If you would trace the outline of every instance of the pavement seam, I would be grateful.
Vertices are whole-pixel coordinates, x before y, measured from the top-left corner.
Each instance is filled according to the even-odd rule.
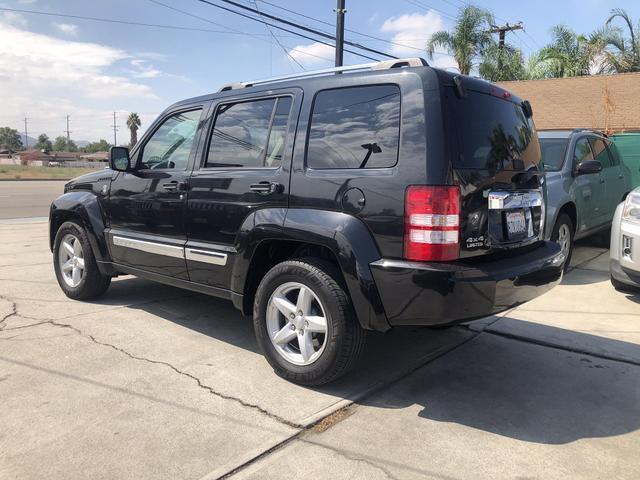
[[[488,330],[484,330],[482,333],[489,334],[508,339],[524,343],[532,344],[576,354],[584,355],[604,360],[627,364],[634,366],[640,366],[640,362],[632,360],[624,359],[588,351],[582,349],[563,346],[541,340],[524,337],[519,335]]]
[[[581,269],[582,265],[584,265],[593,261],[594,261],[599,258],[603,255],[609,253],[608,249],[591,258],[583,261],[575,265],[568,268],[566,273],[568,273],[573,270],[577,269]]]
[[[441,352],[437,355],[427,359],[422,363],[407,371],[402,375],[369,391],[367,395],[359,398],[358,401],[352,401],[340,409],[341,410],[352,408],[359,402],[392,387],[433,362],[465,345],[479,336],[481,333],[468,330],[473,334],[456,345]],[[312,431],[312,429],[328,416],[337,413],[333,412],[318,419],[307,426],[303,426],[301,430],[242,464],[217,477],[216,480],[226,480],[271,454],[283,448],[294,441],[301,438],[304,434]],[[322,432],[316,435],[322,435]],[[360,460],[366,462],[366,460]],[[208,478],[207,476],[202,478]]]

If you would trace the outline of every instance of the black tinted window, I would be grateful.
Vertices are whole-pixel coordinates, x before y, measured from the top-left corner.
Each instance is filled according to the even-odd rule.
[[[476,169],[487,169],[491,171],[510,170],[526,170],[537,167],[540,161],[540,147],[531,122],[525,115],[521,105],[492,95],[469,91],[465,97],[453,101],[457,104],[456,113],[456,120],[459,126],[459,155],[454,164],[455,168]]]
[[[315,98],[309,134],[307,153],[307,165],[312,168],[376,168],[393,166],[397,163],[400,121],[400,92],[398,87],[393,85],[379,85],[320,91]]]
[[[600,162],[603,168],[607,168],[612,166],[611,159],[610,159],[608,150],[606,147],[605,143],[602,139],[591,137],[589,138],[594,156],[594,159]]]
[[[550,171],[559,171],[561,168],[565,157],[568,139],[541,138],[540,141],[542,160],[545,170]]]
[[[215,120],[207,157],[206,167],[277,167],[281,164],[291,103],[291,97],[276,98],[224,105],[220,106]]]

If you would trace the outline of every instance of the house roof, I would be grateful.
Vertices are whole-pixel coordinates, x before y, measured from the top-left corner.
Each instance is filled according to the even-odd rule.
[[[640,129],[640,110],[637,103],[640,96],[640,72],[623,74],[588,76],[553,79],[501,82],[497,84],[524,99],[529,100],[533,108],[536,127],[540,130],[558,130],[580,128],[587,128],[613,132]]]

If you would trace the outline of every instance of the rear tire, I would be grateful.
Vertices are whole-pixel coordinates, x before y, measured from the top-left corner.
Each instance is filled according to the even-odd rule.
[[[335,380],[346,373],[353,367],[360,355],[364,345],[365,333],[356,319],[350,299],[341,283],[340,273],[331,263],[315,259],[302,259],[282,262],[267,272],[257,289],[254,305],[254,328],[257,340],[267,360],[278,376],[295,383],[310,386],[322,385]]]
[[[574,229],[573,221],[566,213],[562,213],[558,218],[552,232],[551,240],[559,244],[565,256],[565,262],[563,266],[564,273],[568,270],[570,263],[573,249]]]
[[[111,277],[102,274],[99,270],[87,236],[85,230],[76,223],[70,221],[62,224],[56,234],[53,251],[54,268],[59,285],[67,297],[77,300],[86,300],[96,298],[104,294],[110,285]]]

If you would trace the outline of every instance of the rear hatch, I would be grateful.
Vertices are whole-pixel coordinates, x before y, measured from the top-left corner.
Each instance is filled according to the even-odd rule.
[[[466,77],[456,77],[454,84],[444,88],[447,122],[451,132],[452,174],[454,182],[460,186],[462,192],[460,226],[460,257],[465,258],[508,251],[533,245],[541,240],[544,224],[544,178],[542,170],[540,146],[532,119],[530,106],[505,90],[486,82]]]

